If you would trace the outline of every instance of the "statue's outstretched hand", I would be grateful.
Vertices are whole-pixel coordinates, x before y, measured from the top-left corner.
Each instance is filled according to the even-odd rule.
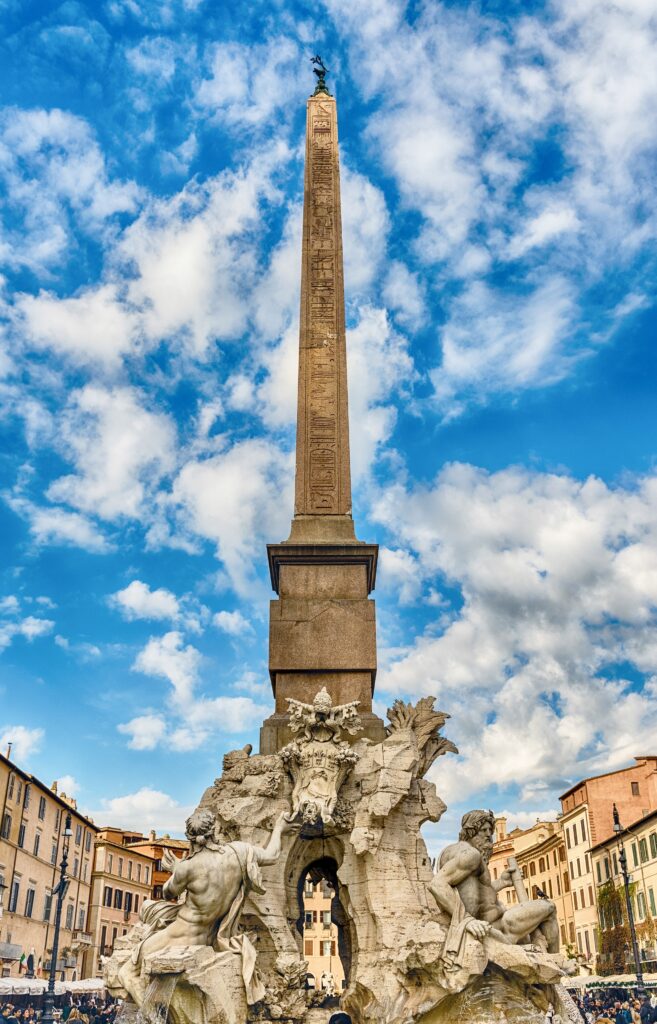
[[[281,833],[284,833],[300,829],[301,824],[291,812],[282,812],[277,819],[276,826],[280,828]]]
[[[500,875],[499,880],[501,890],[502,889],[512,887],[514,884],[514,877],[512,873],[509,869],[505,869]]]
[[[179,860],[170,849],[163,850],[161,861],[163,868],[167,871],[173,873]]]
[[[465,924],[465,930],[474,937],[481,940],[487,935],[491,927],[490,923],[472,918]]]

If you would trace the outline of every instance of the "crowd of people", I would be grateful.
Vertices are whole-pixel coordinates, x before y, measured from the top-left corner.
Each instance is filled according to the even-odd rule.
[[[594,989],[573,996],[583,1020],[588,1024],[657,1024],[657,991],[651,994],[641,994],[636,990],[622,990],[614,988],[612,989]]]
[[[111,998],[90,995],[80,996],[65,995],[56,997],[54,1015],[61,1024],[113,1024],[120,1004]],[[4,1002],[0,1001],[0,1024],[38,1024],[42,1016],[44,1008],[44,995],[37,997],[27,997],[24,1001],[19,997],[11,997]]]

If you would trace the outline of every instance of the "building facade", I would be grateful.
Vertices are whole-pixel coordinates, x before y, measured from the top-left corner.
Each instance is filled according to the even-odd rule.
[[[139,920],[139,913],[144,901],[152,897],[154,859],[149,854],[133,847],[132,840],[144,838],[138,833],[128,832],[115,828],[106,827],[99,830],[95,845],[95,855],[89,917],[89,930],[91,941],[89,955],[85,962],[85,977],[98,976],[102,967],[102,958],[111,955],[116,938],[123,935]]]
[[[497,880],[506,867],[509,855],[515,857],[523,876],[526,891],[530,898],[540,898],[540,892],[555,903],[559,925],[561,950],[564,955],[574,952],[576,939],[572,899],[564,838],[559,822],[538,821],[527,830],[516,829],[507,834],[505,817],[496,818],[496,840],[489,864],[492,880]],[[500,900],[510,906],[518,902],[518,896],[514,888],[507,888],[499,894]]]
[[[601,941],[599,959],[600,973],[618,973],[633,967],[624,890],[619,860],[620,842],[624,846],[631,883],[631,899],[640,953],[644,962],[644,971],[657,971],[657,809],[627,825],[618,833],[593,846],[591,850],[592,866],[595,881]]]
[[[304,959],[308,961],[307,985],[311,988],[322,989],[322,981],[328,974],[332,975],[336,992],[340,993],[345,986],[345,977],[343,965],[338,952],[338,927],[332,920],[331,906],[335,893],[325,880],[315,883],[307,877],[304,883],[304,910],[303,941]]]
[[[72,980],[82,976],[85,957],[90,945],[87,920],[90,903],[96,826],[78,811],[75,800],[58,791],[57,782],[49,787],[21,769],[8,758],[0,755],[0,925],[0,969],[3,976],[15,976],[26,968],[28,956],[32,955],[35,973],[41,974],[49,969],[53,935],[56,897],[51,894],[59,879],[59,868],[65,841],[64,833],[67,814],[71,814],[68,867],[69,885],[63,902],[58,961],[58,976]]]
[[[147,837],[140,835],[126,839],[126,845],[135,850],[151,858],[153,862],[152,879],[152,899],[162,899],[164,884],[171,874],[163,865],[163,859],[165,852],[170,852],[178,859],[183,858],[189,851],[189,840],[172,839],[169,835],[159,836],[152,830]]]
[[[592,848],[609,839],[613,833],[613,804],[617,804],[624,820],[635,820],[657,809],[657,756],[635,757],[635,764],[625,769],[582,780],[560,797],[562,808],[561,825],[564,833],[573,904],[577,950],[594,968],[599,947],[599,923],[596,880],[591,853]]]

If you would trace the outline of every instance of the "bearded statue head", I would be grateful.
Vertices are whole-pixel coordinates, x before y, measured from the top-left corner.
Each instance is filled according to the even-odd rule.
[[[479,851],[487,863],[493,848],[495,829],[495,814],[490,810],[477,809],[466,813],[462,819],[459,840],[464,841]]]

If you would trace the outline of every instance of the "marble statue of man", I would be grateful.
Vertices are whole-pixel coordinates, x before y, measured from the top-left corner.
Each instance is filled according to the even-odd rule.
[[[559,953],[559,931],[554,903],[545,899],[531,900],[504,907],[498,899],[498,892],[515,884],[511,872],[506,869],[497,880],[492,881],[487,864],[493,848],[495,819],[491,811],[475,810],[464,815],[458,842],[446,847],[440,855],[438,869],[428,888],[441,909],[450,915],[451,921],[442,957],[446,970],[458,970],[466,933],[481,941],[488,935],[508,944],[531,942],[543,952]]]
[[[173,872],[163,887],[164,900],[145,901],[140,917],[147,930],[118,974],[122,984],[139,1006],[145,990],[140,968],[143,959],[170,947],[211,946],[218,952],[229,950],[241,954],[248,1001],[254,1002],[261,997],[255,973],[255,952],[246,935],[236,935],[238,921],[249,892],[263,893],[259,866],[275,863],[281,853],[281,834],[293,827],[284,813],[280,815],[273,829],[268,845],[264,848],[237,841],[222,843],[215,841],[215,816],[207,809],[195,813],[187,822],[186,834],[190,842],[190,852],[186,858],[179,860],[172,856],[164,865]],[[184,902],[171,902],[184,895]]]

